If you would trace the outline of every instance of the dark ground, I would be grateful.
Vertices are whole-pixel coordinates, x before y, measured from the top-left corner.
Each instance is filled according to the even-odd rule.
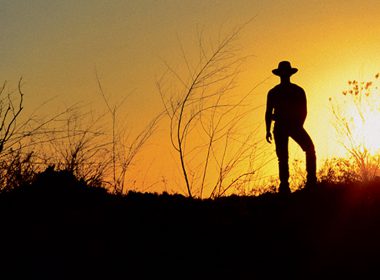
[[[286,197],[275,194],[267,194],[257,197],[243,197],[233,196],[212,200],[189,199],[180,195],[131,193],[121,196],[107,194],[102,188],[90,188],[80,184],[67,174],[45,174],[32,185],[0,194],[0,214],[1,218],[0,237],[0,279],[235,279],[274,279],[279,277],[289,279],[335,279],[351,278],[369,279],[372,273],[375,280],[380,274],[380,183],[361,185],[333,185],[321,184],[313,191],[300,190]]]

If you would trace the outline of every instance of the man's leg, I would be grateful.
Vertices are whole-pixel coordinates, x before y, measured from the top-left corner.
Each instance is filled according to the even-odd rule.
[[[294,140],[296,143],[300,145],[302,149],[306,154],[306,161],[307,181],[307,186],[311,186],[315,185],[317,181],[316,172],[316,157],[315,148],[311,138],[304,128],[303,127],[301,128],[292,130],[290,134],[290,135]]]
[[[279,191],[282,193],[288,193],[290,192],[289,183],[289,176],[288,153],[288,133],[286,129],[282,129],[278,127],[275,126],[274,131],[274,139],[276,147],[276,154],[278,158],[279,173],[280,183]]]

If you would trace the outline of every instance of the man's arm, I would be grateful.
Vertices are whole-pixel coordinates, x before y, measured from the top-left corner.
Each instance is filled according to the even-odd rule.
[[[267,97],[266,110],[265,114],[266,132],[266,141],[269,143],[271,143],[272,139],[272,135],[270,131],[271,129],[272,117],[274,106],[273,108],[273,103],[272,98],[270,93],[268,93]]]
[[[301,94],[302,92],[301,99],[300,114],[300,118],[302,125],[303,125],[306,119],[307,113],[307,102],[305,90],[301,89]]]

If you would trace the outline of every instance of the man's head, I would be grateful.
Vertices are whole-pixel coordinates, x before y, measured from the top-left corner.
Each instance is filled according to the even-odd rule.
[[[297,72],[299,70],[296,68],[292,68],[292,67],[289,61],[281,61],[279,64],[277,69],[272,70],[272,73],[275,75],[282,77],[289,77]]]

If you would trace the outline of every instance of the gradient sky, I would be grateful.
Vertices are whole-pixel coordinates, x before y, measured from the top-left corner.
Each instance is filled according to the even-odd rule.
[[[96,71],[108,96],[116,103],[128,95],[127,101],[123,108],[125,115],[121,116],[133,131],[137,131],[153,116],[163,109],[155,82],[165,69],[163,60],[175,66],[181,65],[180,41],[189,54],[196,51],[197,30],[202,29],[212,40],[217,31],[230,29],[252,18],[252,22],[243,30],[238,43],[243,53],[252,55],[245,67],[240,79],[240,87],[246,90],[270,77],[266,82],[256,89],[252,105],[264,105],[267,91],[279,81],[271,72],[282,59],[290,60],[299,71],[292,80],[305,88],[308,98],[309,114],[305,125],[315,142],[319,162],[330,156],[336,155],[339,149],[333,129],[330,123],[328,97],[338,96],[349,79],[369,79],[380,70],[380,1],[372,0],[319,1],[275,0],[264,1],[246,0],[140,0],[130,1],[72,0],[60,1],[56,0],[8,1],[0,0],[0,60],[0,77],[15,87],[19,77],[23,75],[26,98],[26,111],[31,110],[43,102],[54,98],[53,106],[48,107],[52,110],[78,102],[90,103],[93,108],[100,108],[102,102],[97,90]],[[170,149],[168,134],[161,127],[147,148],[148,152],[142,154],[136,163],[135,171],[142,179],[157,183],[163,177],[170,182],[176,181],[176,168],[160,165],[162,153],[176,156]],[[264,121],[263,107],[251,124]],[[293,146],[291,157],[303,156],[302,151]],[[149,171],[143,170],[149,165]]]

